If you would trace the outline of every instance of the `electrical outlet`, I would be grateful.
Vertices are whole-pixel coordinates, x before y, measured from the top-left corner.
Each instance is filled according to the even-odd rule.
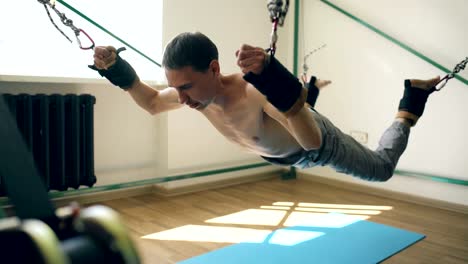
[[[364,145],[368,143],[368,133],[366,132],[354,130],[350,131],[350,136],[354,138],[355,140]]]

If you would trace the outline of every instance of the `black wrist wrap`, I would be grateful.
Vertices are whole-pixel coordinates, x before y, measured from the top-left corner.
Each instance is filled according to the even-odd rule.
[[[266,66],[261,74],[257,75],[250,72],[244,75],[244,79],[256,87],[260,92],[266,96],[269,102],[282,112],[287,114],[297,112],[304,104],[306,96],[306,91],[296,77],[292,74],[277,60],[272,56],[268,65]]]
[[[406,111],[415,115],[419,117],[423,114],[425,108],[425,104],[429,95],[436,89],[432,88],[429,90],[420,89],[420,88],[411,87],[411,83],[409,80],[405,80],[405,84],[404,95],[400,101],[398,109]]]
[[[125,60],[120,57],[119,53],[126,48],[121,48],[117,50],[117,55],[115,63],[111,67],[106,70],[102,69],[98,69],[95,65],[89,65],[88,67],[92,69],[97,71],[102,76],[106,78],[113,84],[125,90],[131,87],[131,86],[138,78],[137,74],[131,65]]]
[[[319,94],[319,90],[318,88],[315,84],[316,80],[316,76],[312,76],[310,80],[306,85],[308,89],[307,97],[306,101],[312,108],[315,106],[317,98],[318,98]]]

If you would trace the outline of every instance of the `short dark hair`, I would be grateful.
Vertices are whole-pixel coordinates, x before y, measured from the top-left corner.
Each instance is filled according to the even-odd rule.
[[[199,32],[192,33],[186,32],[178,35],[168,43],[165,49],[163,57],[162,66],[168,69],[175,70],[180,69],[187,66],[191,66],[195,70],[201,72],[207,71],[212,60],[218,60],[218,51],[216,45],[205,35]]]

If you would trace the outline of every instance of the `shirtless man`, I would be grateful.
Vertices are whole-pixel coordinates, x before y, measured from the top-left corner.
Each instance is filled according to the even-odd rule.
[[[237,63],[243,74],[224,75],[220,73],[217,48],[209,38],[200,33],[182,33],[173,39],[166,47],[163,58],[163,64],[169,87],[160,91],[155,90],[140,80],[131,66],[121,58],[113,47],[95,47],[94,68],[103,76],[129,93],[138,105],[153,115],[179,108],[186,105],[201,113],[212,123],[215,128],[229,140],[254,153],[274,164],[307,168],[318,165],[332,167],[338,171],[371,181],[385,181],[391,178],[399,158],[406,148],[411,126],[415,125],[418,119],[422,115],[426,101],[434,86],[439,81],[439,77],[428,80],[406,80],[404,95],[400,102],[395,120],[382,136],[377,149],[373,151],[362,145],[349,136],[343,133],[326,118],[313,109],[307,106],[306,102],[314,102],[318,94],[310,92],[329,82],[317,81],[309,84],[310,90],[305,89],[297,78],[261,48],[244,45],[236,52]]]

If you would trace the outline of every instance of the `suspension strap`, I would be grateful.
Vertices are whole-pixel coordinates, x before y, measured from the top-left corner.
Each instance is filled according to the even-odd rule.
[[[137,53],[151,62],[161,68],[161,64],[157,62],[136,48],[127,42],[117,36],[99,24],[94,21],[90,18],[72,6],[67,3],[63,0],[50,0],[52,3],[50,4],[55,4],[55,2],[58,2],[70,10],[90,23],[109,35],[120,42],[136,52]],[[49,2],[49,0],[37,0],[41,3],[44,2]],[[89,37],[84,31],[82,33]]]
[[[71,28],[75,35],[77,43],[81,49],[86,50],[94,49],[95,45],[95,44],[92,38],[82,29],[75,26],[74,25],[72,20],[66,17],[66,15],[58,10],[55,6],[55,0],[49,1],[51,0],[38,0],[39,3],[43,4],[48,16],[50,20],[57,30],[71,42],[73,41],[57,26],[52,17],[49,11],[49,8],[53,10],[58,16],[63,24],[67,27]],[[83,33],[91,43],[89,46],[84,47],[81,42],[80,37],[80,33]]]
[[[288,10],[289,4],[289,0],[286,0],[285,3],[281,0],[268,0],[267,5],[268,10],[270,14],[270,19],[272,23],[272,30],[270,38],[270,47],[266,50],[271,53],[269,54],[273,57],[276,51],[276,44],[278,39],[277,30],[278,25],[283,26],[286,15]]]
[[[436,84],[436,88],[435,89],[436,91],[440,91],[447,83],[450,79],[454,78],[456,74],[460,72],[462,70],[464,70],[468,62],[468,57],[466,57],[466,58],[456,65],[452,71],[444,77]],[[438,87],[437,87],[443,80],[445,82]]]
[[[321,49],[326,47],[326,44],[324,44],[319,47],[314,49],[305,55],[303,61],[303,78],[302,78],[305,85],[305,81],[306,82],[308,78],[307,79],[307,74],[309,67],[307,63],[307,60],[309,56],[310,56]]]

